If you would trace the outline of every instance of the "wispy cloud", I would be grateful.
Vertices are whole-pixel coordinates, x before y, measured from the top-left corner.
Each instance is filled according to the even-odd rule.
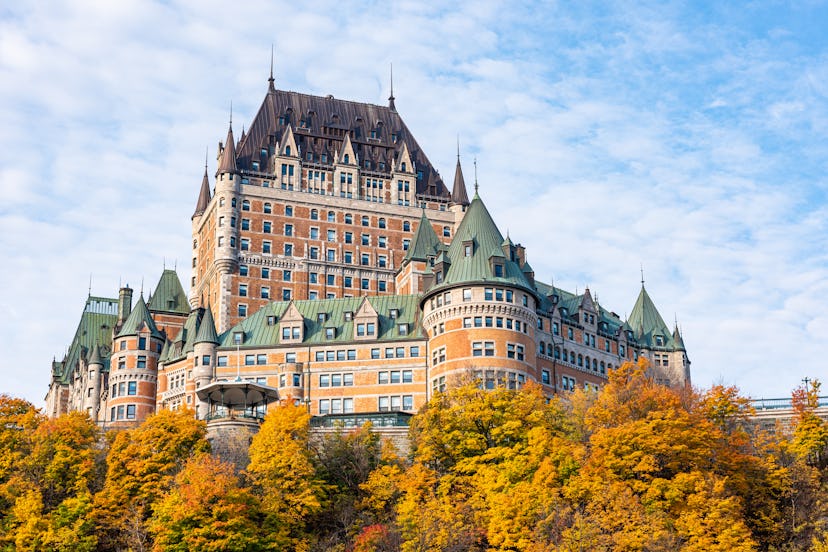
[[[729,6],[716,4],[629,5],[460,3],[451,7],[413,2],[369,3],[363,5],[282,3],[152,2],[68,2],[0,7],[0,257],[0,330],[4,335],[0,365],[5,390],[39,401],[45,392],[51,355],[60,356],[72,336],[92,273],[94,294],[115,295],[119,281],[153,286],[164,262],[177,260],[183,282],[189,281],[190,218],[200,181],[205,146],[210,148],[212,171],[217,140],[223,139],[232,99],[236,130],[250,121],[264,95],[271,43],[275,43],[278,87],[377,103],[387,101],[389,63],[394,62],[396,104],[428,155],[450,181],[458,132],[468,180],[472,155],[478,157],[481,194],[501,227],[525,245],[538,277],[572,289],[589,285],[604,305],[622,315],[634,304],[642,262],[648,287],[666,319],[677,316],[686,336],[696,384],[734,383],[755,396],[785,395],[803,376],[819,377],[828,319],[826,239],[828,49],[819,24],[827,16],[822,4]]]

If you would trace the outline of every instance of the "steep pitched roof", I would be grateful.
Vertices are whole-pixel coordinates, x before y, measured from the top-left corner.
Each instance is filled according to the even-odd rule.
[[[221,155],[217,172],[217,174],[224,173],[235,173],[237,170],[235,142],[233,136],[232,125],[230,125]]]
[[[211,198],[211,194],[206,163],[200,191],[193,217],[195,217],[203,214],[209,204]]]
[[[158,330],[151,316],[142,294],[138,301],[116,337],[136,335],[145,326],[149,329],[151,336],[159,338],[163,338],[163,334]]]
[[[656,346],[655,341],[655,336],[660,335],[664,341],[664,345],[660,345],[660,347],[672,348],[676,346],[672,338],[672,333],[662,318],[642,283],[641,290],[628,319],[628,322],[634,333],[636,340],[643,345],[650,347]]]
[[[451,199],[454,204],[467,206],[470,204],[467,193],[459,157],[459,154],[456,166],[454,182]]]
[[[446,253],[450,263],[440,284],[435,284],[436,289],[463,283],[484,282],[506,284],[522,288],[537,296],[537,292],[516,261],[503,254],[504,239],[480,197],[475,195]],[[503,264],[502,276],[495,276],[492,266],[492,258],[497,258],[497,264]],[[465,245],[471,242],[471,255],[466,255]]]
[[[79,360],[84,356],[84,351],[88,351],[98,346],[98,353],[105,369],[108,365],[107,361],[111,350],[112,338],[112,329],[117,321],[118,299],[89,296],[86,301],[77,328],[67,352],[62,360],[53,362],[52,371],[53,377],[65,385],[71,381],[72,372],[78,365]]]
[[[205,312],[201,320],[195,340],[193,344],[204,343],[211,343],[218,344],[219,340],[215,325],[213,316],[209,305],[205,310]]]
[[[95,364],[102,365],[102,361],[101,357],[100,350],[98,343],[95,343],[93,346],[88,358],[87,363],[89,365]]]
[[[424,209],[416,232],[411,245],[404,258],[404,262],[413,260],[420,261],[427,261],[429,257],[436,256],[443,246],[436,234],[428,218],[427,218]]]
[[[392,158],[399,153],[401,144],[405,144],[418,173],[423,173],[416,179],[416,192],[449,198],[449,192],[427,157],[396,110],[391,107],[337,99],[332,96],[316,96],[295,92],[278,90],[270,87],[244,139],[240,143],[236,158],[239,169],[251,171],[253,161],[262,162],[262,150],[270,151],[271,137],[280,140],[287,126],[292,126],[303,152],[307,150],[310,137],[330,143],[330,151],[342,151],[344,136],[350,136],[355,153],[363,160],[369,150],[380,149],[384,151],[380,158]],[[333,156],[328,156],[327,164],[334,164]],[[390,164],[386,164],[385,172],[390,172],[392,168]],[[380,129],[375,136],[370,135],[373,129]]]
[[[185,315],[190,312],[190,307],[176,270],[165,269],[162,274],[148,305],[150,311],[155,312],[165,312]]]

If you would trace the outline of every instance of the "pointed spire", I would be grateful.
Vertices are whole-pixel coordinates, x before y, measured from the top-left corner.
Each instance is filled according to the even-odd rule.
[[[208,343],[219,344],[219,342],[213,316],[211,311],[209,303],[206,308],[199,327],[194,344],[203,343]]]
[[[393,63],[391,63],[390,68],[390,95],[388,99],[389,101],[389,106],[388,106],[390,110],[396,112],[394,92],[393,91]]]
[[[102,362],[99,347],[97,343],[95,343],[92,349],[88,358],[87,365],[91,365],[96,364],[102,366]]]
[[[205,161],[204,172],[200,191],[195,210],[193,214],[193,218],[202,215],[208,206],[211,199],[211,194],[207,169],[207,157],[208,153],[206,151],[205,156]]]
[[[227,136],[224,147],[222,151],[217,174],[224,173],[234,173],[237,171],[235,147],[235,143],[232,128],[232,102],[231,105],[230,122]]]
[[[403,260],[411,261],[409,260],[427,261],[429,257],[435,256],[442,245],[426,215],[425,209],[423,209],[419,225],[412,241],[412,243]]]
[[[474,161],[474,174],[475,198],[479,198],[479,193],[478,195],[479,188],[477,174],[477,161],[475,156]]]
[[[162,338],[163,334],[158,330],[151,316],[148,308],[142,293],[136,306],[135,306],[116,337],[132,335],[137,335],[140,330],[144,327],[148,328],[149,332],[153,337]]]
[[[458,136],[457,155],[457,161],[454,182],[451,198],[453,203],[457,205],[468,206],[470,203],[468,198],[460,161],[459,140]]]
[[[274,47],[272,43],[271,48],[270,75],[268,81],[268,92],[276,92],[274,81],[273,71],[274,65]]]

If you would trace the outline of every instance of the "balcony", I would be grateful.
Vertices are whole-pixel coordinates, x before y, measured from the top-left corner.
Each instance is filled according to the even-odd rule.
[[[369,422],[375,427],[408,427],[412,414],[401,412],[384,412],[382,413],[335,414],[319,416],[313,416],[310,423],[312,428],[323,428],[346,427],[348,428],[359,427]]]

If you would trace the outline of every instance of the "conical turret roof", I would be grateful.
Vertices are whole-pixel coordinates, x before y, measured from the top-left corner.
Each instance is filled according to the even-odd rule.
[[[217,171],[217,174],[224,173],[233,173],[237,172],[235,145],[232,128],[232,124],[231,124],[225,141]]]
[[[451,199],[454,204],[466,206],[470,204],[468,197],[459,157],[458,154],[454,182]]]
[[[211,194],[207,170],[207,166],[205,165],[204,173],[200,191],[193,217],[202,215],[208,206],[211,199]]]
[[[450,265],[439,286],[435,286],[441,288],[462,283],[487,282],[504,284],[522,288],[537,296],[537,292],[528,280],[517,262],[505,255],[502,246],[504,239],[480,197],[476,193],[447,251]],[[502,265],[502,271],[496,277],[494,265]],[[471,245],[471,250],[467,252],[466,245]]]
[[[163,338],[163,334],[158,330],[151,316],[142,294],[138,302],[128,317],[120,331],[116,337],[136,335],[145,325],[153,337]]]
[[[404,261],[409,261],[413,260],[420,261],[427,261],[429,257],[434,257],[443,246],[436,234],[429,220],[426,216],[425,211],[423,211],[419,225],[416,232],[411,246],[404,257]]]
[[[655,344],[655,336],[659,335],[663,337],[665,347],[673,346],[672,339],[672,333],[664,321],[642,283],[642,285],[640,293],[628,319],[629,326],[632,328],[636,340],[645,345],[652,346]]]
[[[102,365],[102,361],[99,348],[99,344],[95,343],[90,353],[87,363],[87,365],[94,365],[92,364]]]
[[[190,310],[188,301],[176,271],[171,269],[165,269],[148,304],[148,308],[154,312],[169,312],[177,314],[187,315]]]
[[[219,344],[219,340],[212,313],[210,307],[208,305],[201,320],[194,344],[203,343],[208,343]]]

